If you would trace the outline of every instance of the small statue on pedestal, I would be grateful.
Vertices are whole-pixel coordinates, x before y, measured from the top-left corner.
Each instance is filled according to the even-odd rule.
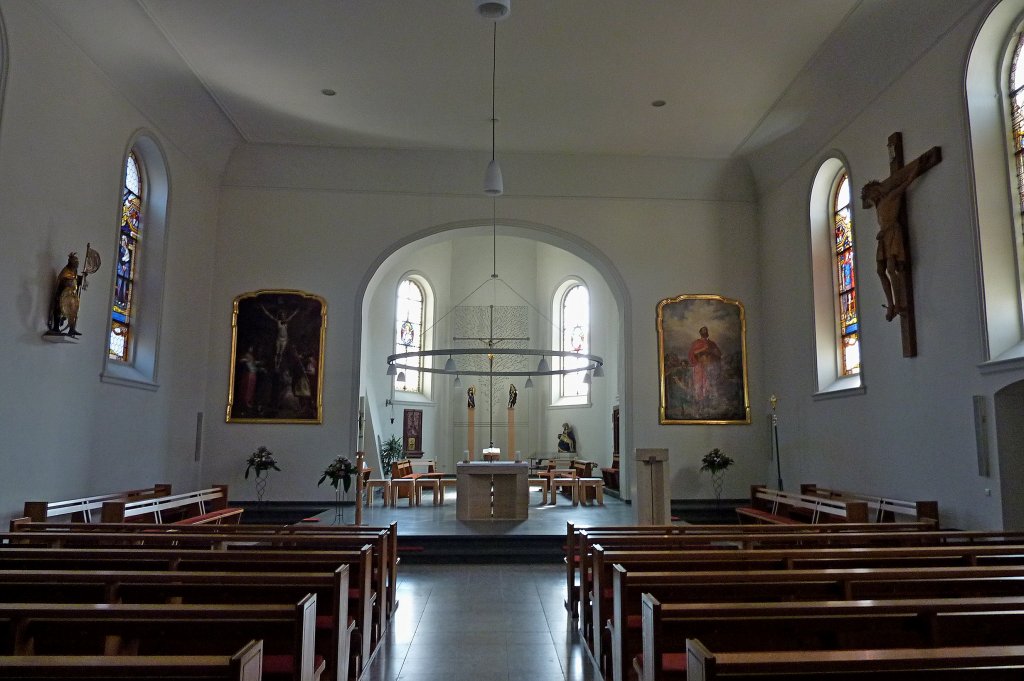
[[[516,405],[518,394],[518,392],[514,385],[515,384],[510,384],[509,391],[508,405],[508,409],[514,409]]]
[[[101,265],[99,254],[91,248],[91,244],[87,244],[86,259],[82,272],[78,274],[79,259],[76,252],[69,253],[67,264],[58,273],[51,303],[46,336],[67,336],[73,338],[81,335],[77,330],[77,321],[80,303],[81,293],[87,286],[86,279],[88,274],[94,274]],[[62,330],[66,324],[66,331]]]
[[[576,438],[573,430],[569,423],[563,423],[562,426],[563,430],[558,436],[558,441],[557,448],[560,453],[576,453]]]

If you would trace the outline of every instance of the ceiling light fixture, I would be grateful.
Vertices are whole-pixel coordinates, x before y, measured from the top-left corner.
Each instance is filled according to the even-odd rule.
[[[495,112],[496,90],[496,42],[497,22],[493,26],[492,53],[492,68],[491,129],[492,133],[491,146],[492,156],[486,170],[484,181],[484,193],[490,196],[500,196],[503,192],[503,179],[500,166],[497,161],[495,152],[496,144],[496,124],[497,120]],[[478,2],[478,10],[480,6]]]
[[[510,0],[475,0],[475,4],[476,10],[481,17],[487,20],[497,21],[505,19],[510,14]]]

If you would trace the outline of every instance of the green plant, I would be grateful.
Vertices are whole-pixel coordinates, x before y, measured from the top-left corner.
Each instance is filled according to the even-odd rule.
[[[263,472],[270,470],[280,470],[272,452],[263,446],[259,446],[256,450],[249,455],[245,472],[245,478],[248,479],[250,471],[254,471],[257,478],[259,478]]]
[[[356,470],[355,465],[346,457],[342,456],[338,456],[327,466],[318,482],[318,486],[330,478],[332,488],[338,489],[339,481],[341,482],[345,492],[349,491],[351,484],[351,476]]]
[[[392,464],[402,459],[403,453],[402,441],[396,436],[392,435],[389,439],[382,444],[379,454],[384,477],[390,477],[391,473]]]
[[[715,448],[706,454],[702,459],[701,471],[708,471],[714,474],[725,470],[734,463],[734,460],[719,449]]]

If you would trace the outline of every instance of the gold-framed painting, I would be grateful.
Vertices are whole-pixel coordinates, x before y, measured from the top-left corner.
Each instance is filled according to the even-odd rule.
[[[656,319],[658,339],[660,391],[659,424],[750,424],[746,353],[746,328],[744,307],[740,301],[709,294],[685,294],[658,302]]]
[[[296,290],[261,290],[240,294],[233,300],[231,369],[226,421],[234,423],[271,423],[322,424],[322,394],[324,343],[327,319],[327,305],[322,297]]]

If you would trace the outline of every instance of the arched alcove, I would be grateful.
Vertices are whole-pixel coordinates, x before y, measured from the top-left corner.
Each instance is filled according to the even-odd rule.
[[[549,388],[542,383],[527,391],[521,382],[515,420],[516,446],[522,457],[552,455],[562,420],[578,421],[579,455],[607,467],[611,460],[612,407],[627,415],[631,391],[629,334],[623,331],[630,328],[628,293],[620,275],[605,254],[574,235],[544,225],[502,220],[492,229],[490,222],[462,222],[429,227],[391,246],[368,267],[357,295],[361,312],[353,333],[358,339],[356,357],[360,375],[355,399],[364,396],[368,421],[364,446],[372,465],[377,439],[401,434],[403,409],[418,409],[424,412],[424,454],[451,472],[465,450],[466,378],[457,389],[450,377],[436,375],[430,395],[392,396],[385,374],[385,359],[394,345],[383,320],[393,323],[392,290],[402,276],[415,271],[431,280],[436,299],[427,342],[434,347],[452,347],[454,308],[481,304],[480,296],[495,295],[496,306],[520,307],[527,312],[531,348],[549,348],[550,299],[568,275],[594,282],[596,317],[593,352],[604,357],[606,371],[591,403],[573,410],[551,405]],[[489,417],[484,409],[477,409],[477,418],[491,426],[486,433],[478,423],[477,449],[488,444],[488,436],[506,453],[505,413]],[[507,398],[509,378],[493,388],[493,404]],[[489,292],[491,272],[496,272],[509,288]],[[631,440],[627,423],[621,423],[621,448],[629,450]],[[489,405],[482,393],[479,406]],[[477,386],[490,395],[490,386]],[[621,486],[628,491],[628,476]]]

